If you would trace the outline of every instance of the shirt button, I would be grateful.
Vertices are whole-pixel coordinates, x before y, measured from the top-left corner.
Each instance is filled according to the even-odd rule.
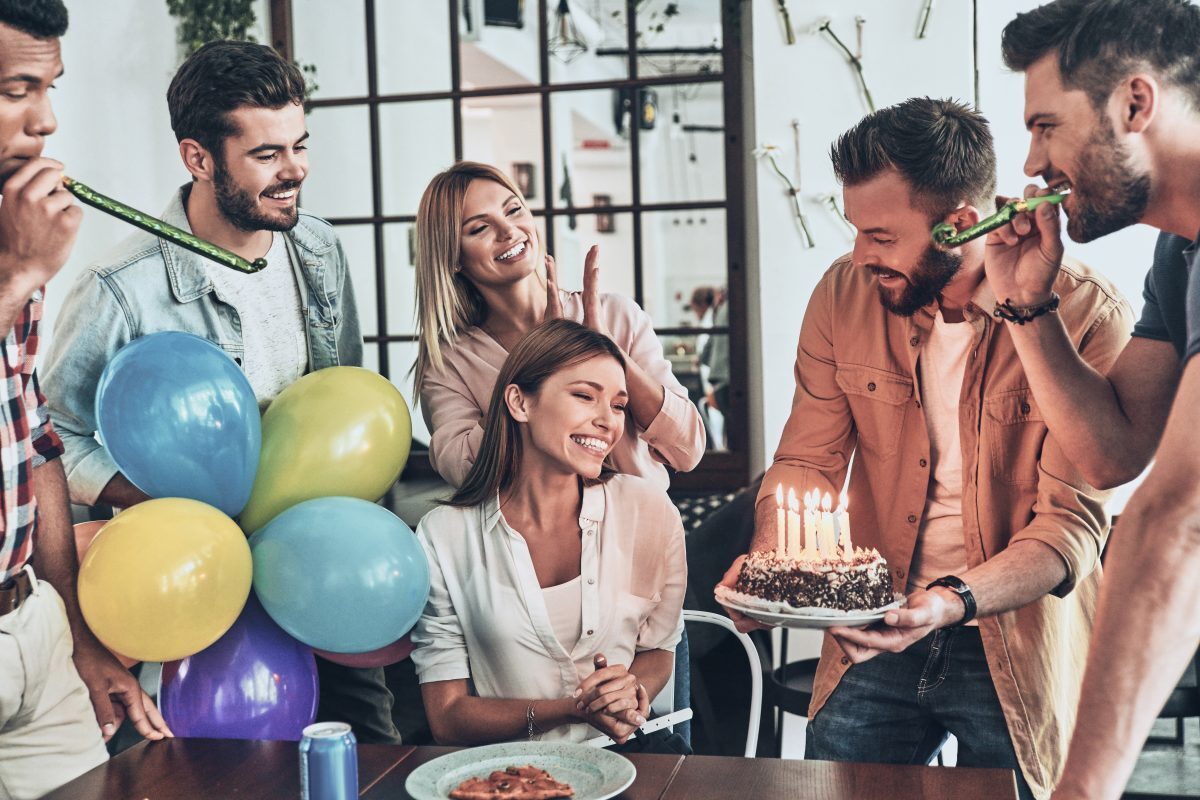
[[[872,391],[872,392],[876,390],[876,385],[873,381],[867,384],[868,391]]]
[[[1020,407],[1021,413],[1026,415],[1029,414],[1031,409],[1028,403],[1023,402]]]
[[[594,631],[592,629],[588,629],[586,632],[586,635],[591,636],[589,635],[593,635]]]
[[[917,516],[911,514],[907,516],[907,521],[910,523],[915,523],[917,520]]]
[[[914,336],[910,338],[910,345],[915,346],[919,344],[920,340],[918,336]]]
[[[927,466],[927,460],[923,458],[919,460],[919,466],[923,468]]]
[[[592,529],[588,529],[586,533],[587,536],[592,536],[594,531]]]
[[[905,571],[902,569],[896,569],[895,573],[897,577],[903,579],[905,576]]]
[[[850,660],[847,656],[843,656],[840,661],[843,666],[846,666],[850,664]]]
[[[595,583],[595,579],[591,578],[589,578],[587,582],[590,585],[594,585]]]

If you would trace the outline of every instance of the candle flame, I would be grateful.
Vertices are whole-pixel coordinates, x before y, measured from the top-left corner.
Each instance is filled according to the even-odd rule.
[[[778,483],[777,487],[776,496],[777,505],[781,508],[783,507],[783,494],[782,485]]]
[[[843,491],[840,497],[840,508],[848,512],[848,496],[847,492]]]
[[[811,510],[814,505],[812,497],[812,492],[805,492],[804,499],[804,506],[806,510]]]
[[[800,508],[800,503],[794,489],[789,489],[788,496],[788,508],[794,513],[798,513]]]
[[[830,512],[832,505],[832,499],[828,491],[824,496],[821,502],[822,510],[826,513]]]

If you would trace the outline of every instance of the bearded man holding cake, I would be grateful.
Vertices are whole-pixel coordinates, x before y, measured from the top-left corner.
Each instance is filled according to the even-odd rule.
[[[964,231],[991,212],[995,195],[995,155],[987,120],[959,102],[919,98],[873,113],[839,138],[831,149],[834,170],[843,185],[845,214],[858,230],[852,253],[836,261],[819,282],[805,312],[795,364],[796,388],[791,413],[756,504],[756,534],[751,550],[729,569],[719,590],[778,597],[780,574],[820,576],[840,586],[853,574],[855,591],[812,592],[823,603],[879,602],[871,581],[886,580],[906,601],[869,628],[833,627],[826,636],[809,714],[807,757],[825,760],[921,764],[930,762],[950,733],[959,741],[958,765],[1014,769],[1021,798],[1047,798],[1061,772],[1072,728],[1099,585],[1099,558],[1109,527],[1104,494],[1089,485],[1045,428],[1004,321],[1056,312],[1085,360],[1102,374],[1119,354],[1132,329],[1132,310],[1109,281],[1076,263],[1065,263],[1056,280],[1053,308],[1017,308],[994,296],[983,274],[985,239],[977,238],[949,251],[933,246],[929,231],[939,221]],[[781,542],[778,491],[838,495],[848,473],[854,535],[837,544],[820,528],[816,547]],[[758,625],[731,611],[742,631]],[[792,580],[792,595],[811,581]]]

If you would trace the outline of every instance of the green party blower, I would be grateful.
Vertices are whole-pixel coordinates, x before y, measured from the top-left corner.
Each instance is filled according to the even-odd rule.
[[[1060,205],[1070,192],[1060,192],[1053,194],[1032,197],[1010,201],[1003,206],[994,214],[958,233],[951,223],[941,222],[934,226],[931,233],[933,243],[942,248],[953,248],[991,232],[1011,222],[1018,214],[1032,211],[1040,205],[1047,203]]]
[[[139,228],[207,258],[221,265],[247,274],[256,273],[268,266],[264,257],[251,261],[223,248],[202,239],[190,233],[97,192],[89,187],[71,178],[63,176],[62,180],[65,187],[81,201]]]

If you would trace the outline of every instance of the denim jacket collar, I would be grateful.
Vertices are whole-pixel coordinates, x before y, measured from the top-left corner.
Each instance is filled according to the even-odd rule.
[[[206,267],[207,262],[205,258],[189,250],[173,245],[159,238],[158,244],[166,269],[172,293],[177,301],[187,303],[215,289]],[[322,258],[336,246],[336,241],[313,226],[301,215],[296,226],[284,235],[299,256],[298,265],[309,279],[313,270],[320,267]],[[185,208],[186,199],[191,189],[191,184],[185,184],[175,193],[161,216],[164,221],[187,232],[192,232]]]

